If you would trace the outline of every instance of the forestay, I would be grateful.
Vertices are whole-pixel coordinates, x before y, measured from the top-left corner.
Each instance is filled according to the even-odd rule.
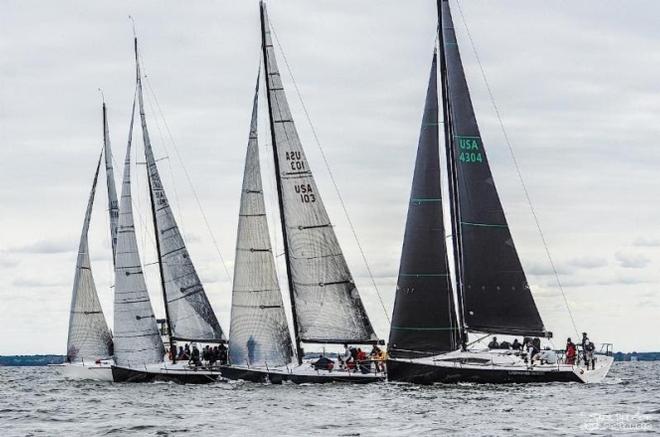
[[[151,146],[146,120],[136,42],[137,83],[139,107],[144,145],[144,150],[148,171],[149,185],[155,210],[155,225],[161,253],[159,255],[162,268],[166,302],[169,318],[170,334],[174,339],[216,342],[225,341],[223,333],[207,297],[188,252],[165,193]]]
[[[137,245],[132,208],[130,167],[131,163],[131,146],[135,108],[134,99],[125,162],[121,196],[119,221],[117,233],[117,247],[115,271],[115,291],[114,314],[115,338],[115,361],[118,365],[129,366],[139,366],[145,364],[162,362],[165,352],[147,290]]]
[[[89,197],[80,240],[72,294],[67,345],[67,362],[74,362],[85,361],[90,362],[111,357],[113,344],[112,337],[107,325],[99,300],[91,268],[88,244],[88,234],[101,160],[100,156]]]
[[[276,60],[265,6],[262,2],[262,10],[265,51],[266,81],[269,100],[269,110],[282,202],[285,232],[288,244],[288,254],[300,340],[308,342],[329,343],[349,343],[372,342],[377,340],[327,214],[304,152],[289,108]]]
[[[457,222],[461,257],[462,287],[465,323],[468,329],[487,332],[534,335],[545,335],[545,329],[532,296],[509,229],[488,162],[468,89],[448,2],[441,0],[443,50],[446,58],[448,101],[451,126],[450,174],[455,173],[454,188],[457,204],[455,215]]]
[[[455,315],[455,308],[449,268],[443,218],[439,155],[437,75],[437,61],[434,53],[418,146],[396,291],[389,343],[389,352],[392,357],[413,357],[433,355],[457,349],[458,327]]]
[[[257,79],[245,165],[241,197],[234,271],[229,346],[230,362],[235,365],[266,366],[280,366],[290,363],[293,355],[292,344],[275,267],[275,261],[270,241],[261,176],[257,132],[257,118],[259,79]]]

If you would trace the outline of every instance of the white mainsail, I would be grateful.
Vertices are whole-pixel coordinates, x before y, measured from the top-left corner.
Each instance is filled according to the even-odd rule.
[[[369,320],[322,201],[297,132],[288,104],[278,68],[265,5],[262,1],[266,73],[272,131],[279,173],[285,231],[288,243],[288,252],[300,341],[326,343],[355,343],[376,341],[377,337]]]
[[[117,235],[117,247],[115,265],[114,337],[115,345],[115,363],[124,366],[138,366],[146,364],[162,362],[165,352],[149,297],[139,256],[132,209],[130,167],[131,161],[130,157],[135,108],[134,98],[124,170]]]
[[[260,167],[257,131],[258,87],[259,79],[257,79],[241,195],[233,284],[229,349],[230,362],[235,365],[266,366],[280,366],[290,363],[293,354],[292,345],[275,267],[275,261],[271,245],[265,206]]]
[[[166,304],[171,337],[179,340],[217,342],[224,341],[225,337],[192,262],[164,190],[152,149],[145,116],[142,84],[136,43],[135,47],[136,53],[137,84],[139,107],[148,175],[155,217],[155,226],[159,244]]]
[[[106,322],[99,300],[91,268],[88,243],[88,232],[95,195],[96,188],[101,161],[101,157],[99,157],[91,191],[89,197],[80,240],[72,294],[67,345],[67,362],[92,362],[112,356],[112,336]]]

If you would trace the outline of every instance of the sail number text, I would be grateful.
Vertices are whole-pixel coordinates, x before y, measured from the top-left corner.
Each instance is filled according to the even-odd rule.
[[[295,193],[299,194],[300,198],[303,203],[313,203],[316,201],[316,197],[310,184],[306,184],[298,184],[294,185]]]
[[[483,159],[479,143],[481,139],[474,137],[462,137],[458,136],[458,142],[460,155],[459,156],[459,160],[464,163],[482,163]]]
[[[305,171],[306,169],[305,161],[302,159],[302,155],[300,151],[293,151],[289,152],[285,152],[286,159],[289,165],[290,170],[297,171]]]

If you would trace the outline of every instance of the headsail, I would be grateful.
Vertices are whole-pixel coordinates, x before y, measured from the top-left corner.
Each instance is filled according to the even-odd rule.
[[[230,361],[234,364],[281,366],[290,362],[293,355],[292,344],[275,267],[275,261],[270,241],[261,177],[257,133],[257,125],[259,78],[255,92],[242,188],[234,270],[229,348]]]
[[[453,219],[458,232],[454,232],[460,249],[460,269],[461,275],[459,287],[464,299],[464,321],[469,330],[512,334],[545,335],[545,329],[532,296],[509,229],[488,162],[470,96],[461,59],[448,1],[440,0],[443,49],[446,63],[446,79],[445,87],[448,91],[447,100],[450,122],[451,148],[448,152],[450,181],[455,201],[453,205]]]
[[[117,248],[115,270],[115,297],[114,308],[115,360],[118,365],[131,366],[162,362],[165,352],[149,297],[140,260],[135,230],[132,207],[130,167],[131,161],[131,147],[135,108],[134,99],[123,176],[119,221],[117,233]]]
[[[80,240],[72,295],[67,346],[67,362],[84,361],[93,362],[97,360],[111,357],[113,344],[112,337],[107,325],[99,300],[91,268],[88,244],[88,232],[101,161],[101,157],[99,157],[91,191],[89,197]]]
[[[439,154],[437,72],[437,61],[434,53],[419,141],[400,265],[389,342],[389,352],[392,357],[413,357],[437,354],[441,352],[454,350],[458,348],[457,337],[458,329],[449,268],[443,218]]]
[[[155,210],[155,225],[161,253],[159,255],[162,266],[164,289],[171,337],[176,339],[218,342],[226,340],[191,260],[163,187],[150,141],[144,109],[143,95],[136,41],[135,45],[136,55],[137,84],[139,107],[150,190]]]
[[[281,207],[283,211],[283,225],[287,248],[287,256],[298,330],[299,340],[316,343],[365,343],[377,341],[377,337],[369,320],[322,201],[299,138],[288,104],[276,61],[265,4],[261,1],[262,37],[271,129]]]
[[[119,203],[117,198],[117,194],[114,176],[113,162],[113,158],[110,141],[106,106],[104,101],[103,106],[103,127],[104,149],[106,176],[108,199],[108,210],[110,222],[111,241],[113,257],[113,264],[116,255],[117,229],[119,218]]]

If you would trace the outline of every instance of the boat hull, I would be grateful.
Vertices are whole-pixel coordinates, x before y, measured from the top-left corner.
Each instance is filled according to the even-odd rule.
[[[297,384],[349,383],[356,384],[364,384],[385,381],[385,375],[353,373],[338,371],[311,371],[307,369],[294,368],[292,369],[275,369],[251,368],[236,366],[221,366],[222,376],[232,380],[243,380],[252,382],[263,383],[281,384],[282,382],[287,381]]]
[[[160,367],[154,368],[137,369],[117,366],[112,366],[112,378],[113,382],[132,383],[165,382],[173,382],[179,384],[208,384],[218,381],[221,377],[220,371],[198,370],[191,369],[187,370],[179,369],[173,370]]]
[[[73,364],[66,363],[62,364],[58,364],[49,366],[54,368],[57,372],[65,378],[71,380],[87,380],[112,382],[113,380],[112,372],[110,364],[104,365],[87,365],[75,363]]]
[[[510,369],[477,368],[461,366],[446,366],[420,363],[412,361],[396,360],[387,360],[388,381],[407,382],[418,384],[453,383],[463,382],[500,384],[521,383],[575,382],[584,382],[575,371],[567,369],[542,370]]]

